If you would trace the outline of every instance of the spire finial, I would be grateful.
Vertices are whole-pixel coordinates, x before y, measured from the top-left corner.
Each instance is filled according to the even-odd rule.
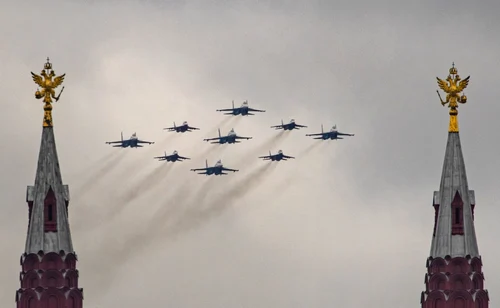
[[[458,132],[458,121],[457,117],[458,113],[458,103],[464,104],[467,102],[467,98],[464,94],[460,96],[460,94],[468,85],[470,76],[466,77],[463,81],[460,77],[456,68],[453,61],[452,66],[449,71],[450,75],[444,80],[437,77],[437,81],[440,88],[446,93],[446,100],[443,100],[440,95],[438,89],[437,91],[438,95],[443,106],[447,104],[450,109],[449,113],[450,115],[449,132]]]
[[[52,65],[49,61],[49,57],[47,57],[47,61],[44,65],[44,68],[41,72],[41,76],[35,74],[31,72],[33,80],[42,90],[38,89],[35,93],[35,98],[39,99],[43,98],[44,106],[44,118],[43,127],[51,127],[53,126],[51,113],[52,109],[53,98],[57,103],[64,89],[64,85],[62,88],[60,93],[56,97],[54,89],[63,83],[65,76],[65,74],[56,77],[53,69],[52,71]]]

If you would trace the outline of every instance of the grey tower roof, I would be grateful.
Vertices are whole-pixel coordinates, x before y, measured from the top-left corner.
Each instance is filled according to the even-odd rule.
[[[472,213],[475,202],[474,191],[469,190],[464,161],[458,132],[449,132],[441,180],[440,189],[434,192],[434,205],[439,205],[439,209],[437,214],[435,234],[432,240],[430,255],[434,258],[439,257],[445,257],[448,255],[452,257],[463,256],[479,257],[478,245],[477,243]],[[463,234],[452,234],[452,228],[454,223],[453,218],[452,204],[457,192],[463,204],[462,218],[463,224]]]
[[[74,253],[73,248],[68,220],[67,205],[69,201],[69,189],[67,185],[63,185],[56,148],[53,127],[43,127],[37,170],[36,172],[35,185],[27,187],[27,202],[32,204],[32,208],[25,249],[25,253],[38,253],[41,249],[44,253],[51,252],[57,252]],[[44,226],[45,204],[45,199],[51,188],[55,199],[55,211],[57,230],[45,232]]]

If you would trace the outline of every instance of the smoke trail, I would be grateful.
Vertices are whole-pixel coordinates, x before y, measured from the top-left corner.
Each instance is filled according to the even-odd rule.
[[[123,160],[125,156],[125,152],[121,149],[122,151],[119,150],[108,157],[114,158],[112,160],[108,159],[104,161],[108,162],[104,166],[92,173],[84,183],[78,188],[76,190],[74,194],[76,196],[73,198],[77,199],[82,197],[84,193],[88,192],[91,187],[99,183],[100,179],[101,180]]]
[[[223,145],[219,144],[209,144],[209,147],[203,152],[202,152],[199,154],[200,158],[207,159],[207,157],[208,155],[213,153],[213,152],[221,150],[221,147],[227,145],[225,144]]]
[[[217,134],[218,130],[219,129],[226,124],[234,120],[233,118],[236,118],[233,116],[227,116],[223,119],[217,124],[209,130],[208,131],[208,135]],[[211,137],[206,137],[209,138]]]
[[[236,199],[240,198],[251,192],[255,188],[262,183],[262,179],[269,175],[271,171],[275,170],[278,164],[266,164],[258,168],[241,180],[234,186],[227,190],[222,192],[219,196],[209,203],[205,203],[205,201],[208,190],[201,189],[195,196],[195,202],[190,202],[190,205],[176,221],[166,226],[165,235],[170,238],[189,231],[198,227],[212,218],[220,214],[230,207],[234,205]]]
[[[325,142],[321,141],[319,141],[314,143],[301,152],[299,153],[298,157],[301,157],[306,155],[313,151],[315,149],[319,147],[323,147]]]
[[[105,270],[107,273],[106,278],[109,279],[117,270],[123,264],[136,255],[142,253],[145,248],[158,242],[164,234],[161,231],[169,224],[171,220],[175,219],[176,214],[183,210],[189,199],[190,194],[193,190],[193,185],[186,181],[177,188],[173,196],[164,199],[169,203],[163,202],[162,206],[155,212],[150,220],[141,228],[123,237],[124,241],[120,241],[115,239],[107,239],[97,246],[95,250],[100,250],[106,247],[108,256],[114,260],[113,264],[107,264]],[[210,185],[212,179],[207,180],[198,191],[209,191],[205,188]]]
[[[96,168],[104,164],[105,164],[111,159],[117,156],[121,152],[117,151],[112,151],[107,154],[99,159],[95,161],[88,166],[87,165],[84,169],[71,173],[70,172],[70,177],[79,178],[86,177],[88,173],[88,171]]]
[[[114,206],[108,208],[109,211],[107,216],[116,216],[120,214],[126,207],[129,204],[137,198],[144,195],[149,191],[154,188],[161,183],[161,181],[165,176],[172,168],[173,164],[164,163],[164,164],[158,167],[151,172],[147,175],[139,182],[137,186],[131,189],[123,196],[118,199]]]

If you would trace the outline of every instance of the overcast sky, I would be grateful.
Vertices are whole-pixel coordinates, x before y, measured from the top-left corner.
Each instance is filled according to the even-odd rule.
[[[179,307],[305,308],[419,307],[420,294],[424,289],[425,262],[429,254],[434,217],[432,194],[439,186],[447,135],[448,114],[436,95],[436,77],[445,78],[453,60],[462,78],[471,75],[467,104],[460,106],[459,123],[470,188],[476,190],[476,230],[492,307],[497,305],[500,292],[500,250],[498,243],[498,154],[499,74],[498,4],[464,1],[171,1],[7,1],[0,12],[2,79],[3,135],[0,185],[3,213],[0,217],[1,262],[0,301],[6,307],[14,304],[14,293],[19,287],[19,258],[24,249],[28,218],[25,189],[34,182],[43,118],[42,101],[34,99],[35,86],[29,72],[39,73],[48,55],[57,74],[66,73],[64,93],[54,107],[54,126],[63,181],[71,187],[70,220],[86,308]],[[231,119],[214,110],[230,107],[233,99],[236,105],[247,99],[251,107],[268,110],[253,117]],[[220,146],[203,143],[202,139],[216,136],[219,126],[223,134],[234,127],[237,133],[254,139],[234,145]],[[205,177],[189,171],[206,163],[214,164],[217,159],[240,172],[223,177]],[[119,139],[122,130],[126,138],[136,131],[139,138],[157,142],[141,149],[115,149],[103,143]],[[356,136],[319,144],[304,135],[321,130],[321,123],[327,130],[336,123],[339,130]],[[278,136],[269,126],[293,119],[309,128]],[[297,158],[270,167],[256,157],[280,150]],[[152,158],[175,150],[193,160],[167,166]],[[185,120],[202,130],[184,134],[168,133],[162,129]]]

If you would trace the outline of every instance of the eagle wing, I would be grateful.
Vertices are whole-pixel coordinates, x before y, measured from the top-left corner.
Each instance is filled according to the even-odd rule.
[[[459,93],[463,91],[468,85],[470,76],[467,77],[463,80],[459,82],[459,84],[457,88],[457,92]]]
[[[32,72],[31,72],[33,80],[33,81],[41,87],[44,87],[43,78],[41,76],[37,75]]]
[[[63,80],[64,82],[65,74],[63,74],[63,75],[55,77],[52,83],[52,87],[55,88],[62,84]]]
[[[448,86],[447,82],[437,77],[435,78],[437,78],[437,82],[439,86],[444,92],[449,93],[450,90]]]

